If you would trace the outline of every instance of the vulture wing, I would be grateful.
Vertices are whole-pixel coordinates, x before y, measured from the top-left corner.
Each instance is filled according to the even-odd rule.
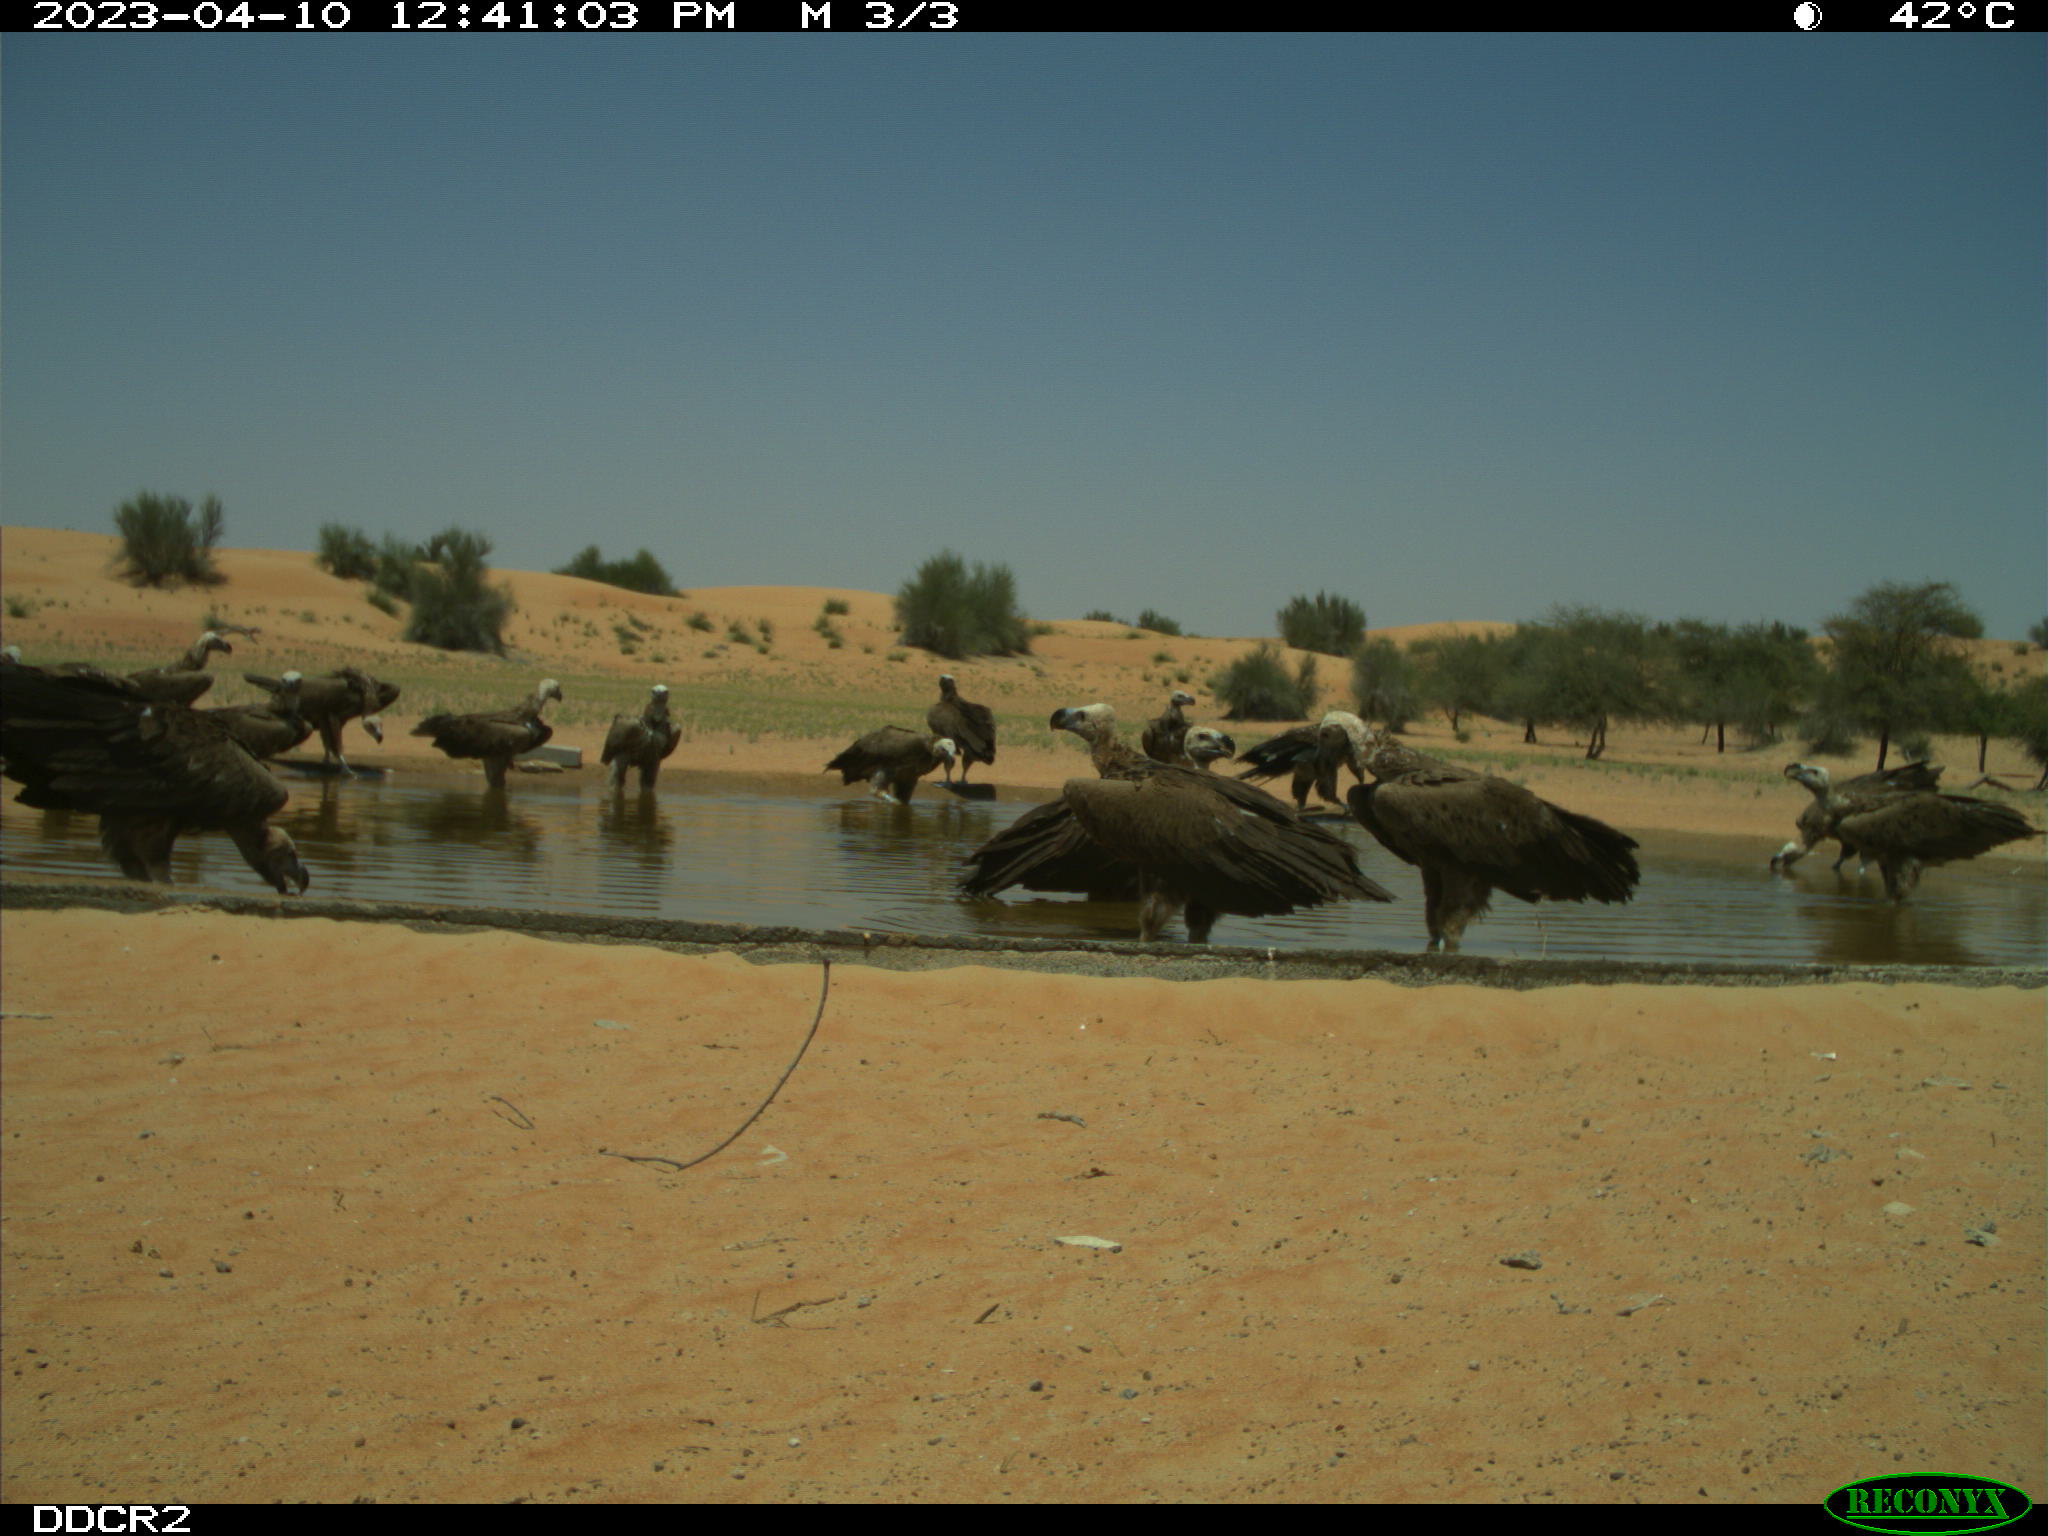
[[[228,829],[264,820],[287,804],[288,790],[214,722],[180,705],[147,703],[109,681],[91,677],[53,675],[35,668],[10,669],[0,719],[8,775],[25,786],[16,799],[27,806],[172,821],[191,829]]]
[[[1975,857],[2005,843],[2042,834],[2012,807],[1966,796],[1925,792],[1891,797],[1870,809],[1849,811],[1836,821],[1836,835],[1880,860],[1909,858],[1930,865]]]
[[[996,754],[996,727],[992,709],[988,706],[957,699],[942,699],[928,710],[927,724],[933,736],[952,739],[964,762],[992,764]]]
[[[1352,844],[1298,817],[1280,801],[1250,786],[1191,770],[1164,767],[1141,780],[1071,779],[1062,793],[1076,820],[1095,842],[1149,874],[1182,899],[1214,911],[1249,916],[1275,915],[1345,897],[1392,900],[1391,894],[1362,874]]]
[[[972,871],[960,881],[959,891],[968,896],[987,896],[1015,886],[1041,892],[1079,892],[1098,900],[1137,900],[1139,893],[1138,871],[1132,863],[1109,852],[1087,833],[1063,798],[1033,808],[967,856]]]
[[[1595,819],[1562,809],[1505,780],[1453,771],[1457,778],[1419,772],[1350,791],[1349,802],[1356,816],[1391,853],[1413,865],[1451,870],[1529,902],[1545,897],[1555,900],[1627,902],[1641,875],[1633,855],[1636,841]]]

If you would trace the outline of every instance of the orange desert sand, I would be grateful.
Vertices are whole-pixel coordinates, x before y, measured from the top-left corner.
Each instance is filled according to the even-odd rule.
[[[684,1171],[604,1153],[694,1159],[739,1127],[789,1065],[819,1009],[823,969],[536,938],[229,916],[197,905],[152,915],[8,908],[0,917],[5,1139],[4,1498],[12,1502],[407,1501],[1816,1501],[1852,1478],[1927,1469],[1990,1475],[2044,1497],[2043,992],[1941,985],[1404,987],[1384,982],[1102,979],[967,966],[912,974],[835,964],[814,1044],[767,1111],[724,1152]],[[229,551],[222,589],[138,594],[106,577],[107,537],[10,528],[0,534],[8,639],[31,659],[169,660],[208,606],[263,633],[233,657],[221,703],[249,696],[237,672],[364,663],[507,702],[545,671],[603,701],[559,731],[593,755],[607,717],[665,679],[687,718],[693,687],[856,700],[912,725],[935,690],[928,658],[892,662],[886,597],[808,589],[709,588],[675,601],[518,573],[511,660],[421,659],[390,620],[300,554]],[[1783,839],[1800,802],[1765,753],[1722,764],[1683,731],[1615,737],[1630,772],[1580,769],[1569,742],[1529,752],[1519,778],[1617,824]],[[1018,718],[1109,697],[1133,727],[1165,698],[1157,650],[1200,672],[1247,642],[1168,639],[1072,620],[1019,660],[959,664],[963,692]],[[676,761],[748,774],[815,773],[838,744],[740,724],[696,729]],[[773,622],[772,652],[671,641],[665,663],[619,654],[617,615],[666,634],[690,611]],[[1080,760],[1021,724],[1003,742],[999,783],[1051,788]],[[362,760],[419,772],[402,699],[386,753],[351,733]],[[831,596],[848,602],[840,651],[809,627]]]

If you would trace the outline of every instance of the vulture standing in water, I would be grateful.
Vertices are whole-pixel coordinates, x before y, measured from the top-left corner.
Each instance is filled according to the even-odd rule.
[[[876,798],[899,803],[907,802],[913,795],[918,780],[943,762],[950,766],[957,754],[956,744],[945,736],[921,735],[902,726],[885,726],[862,736],[825,765],[825,771],[840,771],[843,785],[865,780],[871,784]]]
[[[1080,893],[1095,901],[1137,901],[1140,896],[1138,867],[1097,844],[1078,823],[1064,797],[1034,807],[967,856],[971,870],[959,884],[963,895],[987,897],[1014,886],[1033,891]],[[1188,761],[1205,772],[1211,763],[1235,756],[1235,743],[1226,733],[1210,727],[1191,727],[1184,741]],[[1149,759],[1138,761],[1134,772],[1117,776],[1135,778],[1148,775],[1164,765]]]
[[[453,759],[475,758],[483,761],[489,787],[503,788],[512,760],[548,742],[554,731],[540,716],[547,701],[563,699],[562,687],[554,678],[543,679],[529,699],[507,710],[456,715],[442,714],[423,719],[410,734],[431,738],[437,748]]]
[[[221,728],[256,759],[273,759],[303,743],[314,728],[300,713],[297,703],[303,676],[296,671],[287,671],[280,680],[280,687],[267,705],[249,704],[212,708],[198,712]]]
[[[1422,871],[1429,951],[1456,951],[1469,922],[1488,911],[1492,891],[1501,890],[1521,900],[1628,902],[1640,878],[1633,839],[1594,818],[1567,811],[1506,780],[1476,773],[1424,756],[1382,732],[1373,732],[1352,766],[1371,772],[1375,782],[1352,787],[1347,798],[1354,817],[1392,854]]]
[[[130,694],[149,702],[173,703],[189,706],[211,688],[214,675],[206,670],[207,660],[215,652],[231,655],[233,646],[216,631],[207,629],[176,664],[143,669],[118,678],[87,663],[70,663],[56,669],[60,674],[110,680],[125,687]]]
[[[1141,747],[1147,757],[1169,764],[1186,764],[1190,760],[1183,746],[1190,725],[1183,710],[1197,702],[1191,693],[1177,689],[1172,692],[1166,710],[1147,724],[1141,735]]]
[[[212,720],[182,705],[146,702],[111,678],[60,674],[20,665],[9,669],[0,698],[0,753],[5,755],[7,776],[24,785],[16,800],[31,807],[98,813],[102,846],[127,877],[168,883],[173,843],[182,832],[225,830],[251,868],[283,895],[304,891],[310,880],[289,835],[268,822],[288,801],[287,790]]]
[[[950,674],[942,674],[939,680],[942,697],[927,713],[927,726],[934,737],[947,739],[954,743],[960,768],[960,785],[965,787],[969,768],[976,763],[993,764],[996,751],[996,726],[992,710],[986,705],[965,701],[958,695],[956,679]],[[952,785],[952,761],[947,762],[945,783]]]
[[[1846,785],[1836,790],[1825,767],[1796,763],[1787,766],[1786,775],[1807,786],[1824,808],[1823,836],[1832,836],[1878,863],[1888,897],[1894,902],[1903,902],[1917,885],[1922,868],[1975,857],[2009,841],[2041,835],[2018,811],[1998,803],[1926,790],[1902,793],[1850,796]]]
[[[978,871],[962,884],[966,894],[987,894],[1015,883],[1042,890],[1060,859],[1087,890],[1112,860],[1135,869],[1141,943],[1156,940],[1174,916],[1184,914],[1190,942],[1205,943],[1219,915],[1272,916],[1342,898],[1393,899],[1359,869],[1356,849],[1343,839],[1304,821],[1267,792],[1225,777],[1146,759],[1117,740],[1110,706],[1098,704],[1054,712],[1050,725],[1088,740],[1099,778],[1068,780],[1059,801],[1035,810],[970,857]],[[1206,761],[1233,746],[1221,732],[1190,733],[1190,743]],[[1031,825],[1006,859],[1001,844],[1028,821]],[[1079,838],[1099,850],[1093,857],[1076,852]]]
[[[343,774],[353,774],[341,751],[342,730],[349,721],[359,718],[366,732],[377,743],[383,742],[380,712],[395,702],[401,691],[397,684],[382,682],[353,667],[344,667],[325,675],[303,680],[300,692],[299,714],[319,733],[323,748],[323,764],[337,766]],[[281,680],[245,672],[245,679],[276,696],[281,687]]]
[[[1330,710],[1314,725],[1297,726],[1243,753],[1239,760],[1253,765],[1237,777],[1261,781],[1292,771],[1292,793],[1297,809],[1305,811],[1309,788],[1314,787],[1322,798],[1333,805],[1343,805],[1336,791],[1338,766],[1348,762],[1362,785],[1364,776],[1359,772],[1368,730],[1361,717],[1346,711]],[[1326,727],[1336,726],[1341,734],[1328,734]]]
[[[681,736],[681,728],[669,721],[667,685],[653,685],[648,703],[639,716],[616,715],[604,745],[601,760],[610,770],[610,788],[622,791],[629,768],[638,768],[642,792],[653,790],[662,762],[675,751]]]
[[[1837,786],[1828,785],[1812,791],[1813,798],[1796,820],[1797,838],[1786,843],[1770,860],[1772,870],[1786,871],[1830,836],[1828,802],[1830,788],[1864,809],[1874,808],[1872,802],[1897,794],[1936,789],[1943,769],[1920,761],[1860,775]],[[1837,872],[1853,853],[1859,856],[1859,876],[1869,861],[1847,841],[1839,841],[1840,853],[1832,868]],[[1799,764],[1788,765],[1784,773],[1789,779]]]

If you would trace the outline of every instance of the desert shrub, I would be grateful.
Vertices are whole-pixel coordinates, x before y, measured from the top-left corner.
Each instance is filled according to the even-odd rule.
[[[1164,635],[1179,636],[1183,633],[1181,626],[1173,619],[1148,607],[1140,612],[1135,621],[1135,627]]]
[[[709,615],[700,610],[692,613],[686,621],[689,627],[700,632],[710,632],[715,628],[715,624]]]
[[[501,654],[504,649],[502,630],[515,605],[509,586],[488,585],[490,541],[482,535],[454,527],[436,535],[427,548],[433,562],[421,564],[413,570],[410,593],[412,607],[403,638],[448,650],[471,650]]]
[[[660,596],[677,596],[673,582],[657,558],[644,547],[629,559],[604,560],[598,545],[592,544],[554,573],[589,579],[625,589]]]
[[[320,528],[316,562],[331,574],[345,580],[372,580],[378,572],[378,552],[368,535],[361,530],[336,523],[325,523]]]
[[[823,605],[823,613],[828,616],[844,616],[850,614],[850,604],[847,600],[838,598],[826,599]]]
[[[413,575],[425,556],[421,547],[396,535],[386,534],[377,551],[375,572],[371,579],[375,588],[396,600],[409,601]]]
[[[224,529],[224,512],[218,496],[208,496],[196,511],[186,498],[143,492],[120,505],[115,517],[121,547],[117,562],[121,574],[136,585],[158,587],[183,583],[214,586],[225,579],[214,564],[213,554]]]
[[[1026,653],[1030,648],[1030,623],[1018,607],[1014,577],[1007,566],[976,563],[970,568],[962,557],[949,550],[927,559],[897,593],[894,605],[903,643],[955,659],[987,654],[1004,655]]]
[[[19,597],[7,597],[5,601],[5,612],[8,617],[17,618],[26,618],[31,616],[34,610],[33,604],[29,600]]]
[[[1299,595],[1292,597],[1276,616],[1280,636],[1290,648],[1348,657],[1363,641],[1367,620],[1363,609],[1348,599],[1319,591],[1313,599]]]
[[[1315,657],[1307,655],[1291,677],[1280,650],[1264,642],[1234,661],[1215,676],[1210,689],[1226,706],[1225,718],[1271,720],[1306,718],[1314,707],[1318,694]]]
[[[371,587],[366,592],[367,602],[389,616],[397,616],[399,612],[399,601],[381,588]]]

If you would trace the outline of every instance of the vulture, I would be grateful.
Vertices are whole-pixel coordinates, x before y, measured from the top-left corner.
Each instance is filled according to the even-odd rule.
[[[1808,787],[1823,808],[1822,832],[1878,862],[1887,895],[1894,903],[1903,902],[1916,886],[1924,867],[1975,857],[2007,842],[2041,835],[2016,809],[1962,795],[1923,790],[1875,795],[1849,795],[1847,785],[1836,789],[1825,767],[1796,763],[1787,766],[1786,775]]]
[[[502,788],[513,759],[546,743],[554,731],[540,716],[547,701],[563,699],[561,685],[553,678],[542,679],[529,699],[507,710],[462,714],[438,714],[422,720],[410,734],[430,738],[438,749],[453,759],[481,758],[489,787]]]
[[[270,703],[217,707],[198,712],[219,726],[256,759],[273,759],[297,747],[311,735],[314,727],[299,711],[299,692],[304,678],[296,671],[286,671]]]
[[[0,693],[0,753],[6,758],[6,775],[25,786],[15,798],[25,806],[98,813],[102,846],[127,877],[168,883],[174,840],[187,831],[226,831],[250,867],[281,894],[303,893],[310,881],[290,836],[268,822],[288,801],[288,791],[216,722],[188,707],[138,698],[121,680],[13,666]]]
[[[87,663],[69,663],[57,669],[60,674],[109,680],[121,685],[133,696],[148,702],[172,703],[189,706],[211,688],[214,676],[206,670],[207,660],[215,651],[231,655],[233,646],[216,631],[207,629],[176,664],[144,669],[117,677]]]
[[[1065,799],[1057,798],[1030,810],[967,857],[972,870],[959,883],[962,895],[989,896],[1013,886],[1035,891],[1080,893],[1096,901],[1137,901],[1140,895],[1138,867],[1096,844],[1076,821]],[[1190,761],[1205,772],[1211,762],[1230,759],[1237,751],[1233,739],[1211,727],[1192,727],[1184,745]],[[1148,775],[1162,765],[1152,759],[1139,764],[1139,773]]]
[[[1909,763],[1860,775],[1832,788],[1858,804],[1896,794],[1936,789],[1943,768],[1922,762]],[[1796,821],[1797,838],[1786,843],[1771,859],[1771,869],[1786,871],[1829,837],[1828,789],[1818,789]],[[1840,854],[1832,868],[1838,872],[1852,854],[1859,854],[1859,875],[1867,861],[1851,843],[1840,841]],[[1784,773],[1789,779],[1799,764],[1788,765]]]
[[[1141,747],[1147,757],[1170,764],[1183,764],[1189,760],[1183,746],[1190,725],[1182,710],[1198,702],[1191,693],[1177,689],[1172,692],[1165,711],[1148,723],[1141,735]]]
[[[1422,871],[1429,951],[1456,951],[1469,922],[1486,912],[1496,889],[1527,902],[1550,900],[1627,902],[1640,879],[1634,840],[1601,821],[1563,809],[1502,778],[1479,774],[1424,756],[1382,732],[1373,732],[1351,766],[1371,772],[1374,782],[1353,787],[1347,797],[1352,814],[1389,852]]]
[[[1292,793],[1297,809],[1305,811],[1309,788],[1314,787],[1323,799],[1334,805],[1342,805],[1336,787],[1338,767],[1348,762],[1362,785],[1363,776],[1358,767],[1365,749],[1367,729],[1361,717],[1346,711],[1330,710],[1314,725],[1297,726],[1243,753],[1239,760],[1252,764],[1237,777],[1262,781],[1292,771]],[[1336,726],[1341,734],[1326,734],[1325,727]]]
[[[913,796],[917,781],[942,763],[952,764],[959,750],[951,739],[935,735],[922,735],[901,726],[884,726],[859,738],[825,765],[825,772],[840,771],[843,785],[866,779],[879,799],[899,803],[906,802]]]
[[[942,674],[939,680],[941,697],[927,713],[927,725],[933,737],[947,739],[954,743],[960,768],[960,785],[966,786],[968,769],[975,763],[993,763],[996,751],[996,727],[993,712],[988,706],[963,700],[958,694],[956,679],[950,674]],[[946,765],[946,784],[952,784],[952,763],[950,759]]]
[[[639,716],[616,715],[604,745],[601,761],[610,768],[610,788],[622,791],[629,768],[639,769],[641,790],[653,790],[662,762],[675,751],[681,737],[681,728],[670,721],[668,714],[668,686],[656,684],[651,688],[649,701]]]
[[[1351,843],[1301,819],[1284,803],[1256,787],[1201,770],[1148,760],[1116,740],[1113,710],[1099,704],[1056,711],[1050,724],[1088,740],[1099,777],[1069,779],[1059,800],[1037,808],[969,858],[977,869],[961,885],[967,895],[989,894],[1015,883],[1034,889],[1081,889],[1100,897],[1135,885],[1141,942],[1155,941],[1175,915],[1184,915],[1190,942],[1206,943],[1218,915],[1271,916],[1348,897],[1390,901],[1392,895],[1363,874]],[[1227,755],[1235,743],[1218,731],[1189,732],[1189,745],[1204,762]]]
[[[13,644],[9,644],[0,648],[0,665],[18,665],[22,663],[22,652],[20,646]]]
[[[323,763],[337,765],[343,773],[352,773],[341,751],[341,730],[350,721],[360,717],[365,730],[379,744],[384,739],[379,714],[399,698],[400,686],[377,680],[357,668],[345,667],[325,675],[301,681],[299,713],[319,734],[323,745]],[[282,685],[280,680],[246,672],[245,679],[276,696]]]

